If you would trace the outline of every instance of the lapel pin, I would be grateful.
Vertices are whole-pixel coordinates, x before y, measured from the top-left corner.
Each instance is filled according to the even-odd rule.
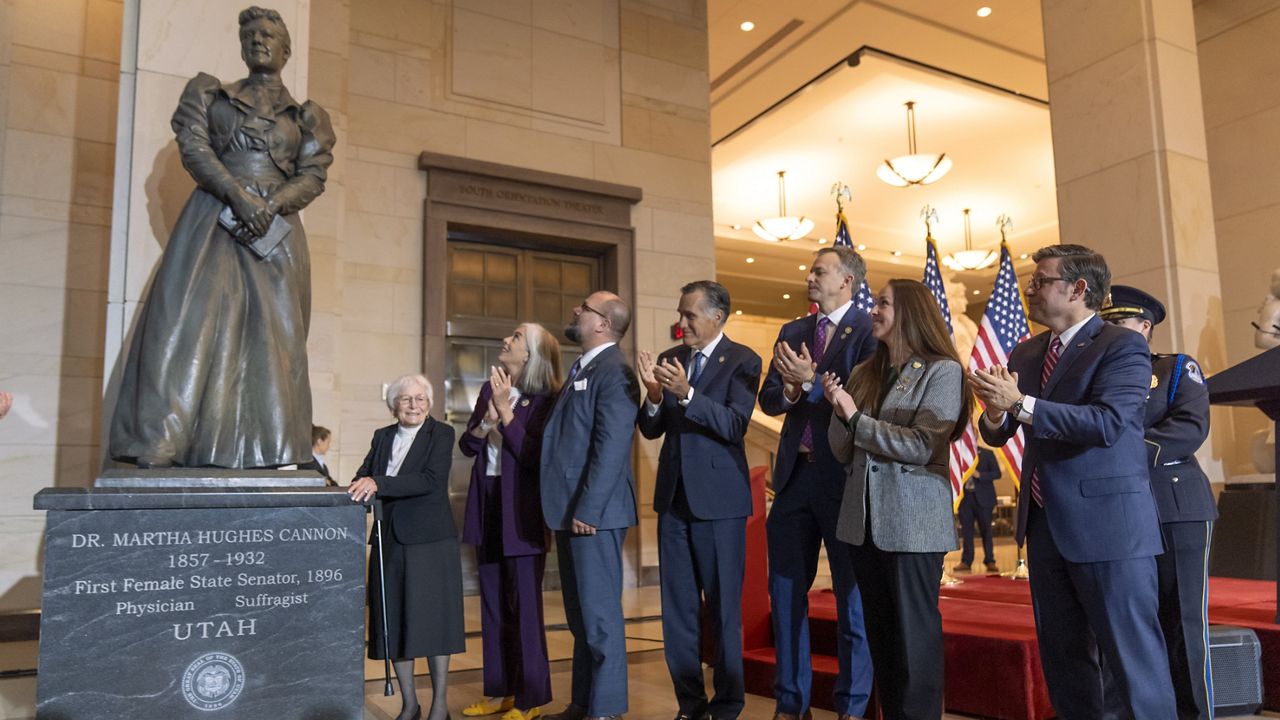
[[[1077,343],[1077,347],[1079,348],[1083,348],[1085,345],[1086,344],[1082,341],[1081,341]]]
[[[522,398],[520,402],[520,406],[522,407],[526,407],[530,404],[528,403],[530,402],[528,398]]]
[[[846,336],[850,334],[852,330],[852,328],[848,326],[847,325],[844,329],[842,334]]]
[[[718,358],[718,362],[722,364],[725,362],[725,358],[723,355]]]
[[[917,361],[913,361],[912,366],[913,369],[920,369],[922,366],[921,362]]]

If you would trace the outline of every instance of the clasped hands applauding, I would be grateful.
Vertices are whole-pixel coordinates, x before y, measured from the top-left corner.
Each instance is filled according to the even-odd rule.
[[[984,415],[991,424],[997,424],[1003,420],[1002,415],[1020,402],[1024,397],[1018,386],[1018,373],[1009,371],[1007,367],[1000,365],[994,365],[987,368],[969,372],[975,394],[985,407]]]
[[[646,351],[640,351],[637,364],[637,372],[646,391],[648,401],[656,405],[661,403],[663,389],[669,390],[678,398],[687,398],[690,388],[687,371],[679,360],[673,357],[655,363],[652,354]]]

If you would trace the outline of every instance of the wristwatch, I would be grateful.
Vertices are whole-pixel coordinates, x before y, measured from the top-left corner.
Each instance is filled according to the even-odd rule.
[[[803,383],[801,385],[802,392],[806,395],[812,391],[813,387],[813,381],[811,380]]]
[[[1019,418],[1023,411],[1024,401],[1026,396],[1023,395],[1014,403],[1010,407],[1008,411],[1016,421]]]

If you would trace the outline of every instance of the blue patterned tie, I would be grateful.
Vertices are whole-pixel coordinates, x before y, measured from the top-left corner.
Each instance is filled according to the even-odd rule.
[[[706,356],[699,350],[694,356],[693,368],[689,378],[689,383],[691,387],[696,384],[702,373],[705,365]]]

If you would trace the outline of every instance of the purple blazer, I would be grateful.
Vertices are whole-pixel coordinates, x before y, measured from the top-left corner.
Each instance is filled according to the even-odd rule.
[[[504,557],[547,553],[547,528],[542,514],[539,472],[543,429],[555,404],[556,395],[552,393],[522,396],[515,406],[513,421],[508,425],[498,427],[503,439],[500,479],[487,474],[487,439],[476,437],[470,432],[481,423],[493,392],[487,381],[482,387],[475,408],[459,441],[461,452],[474,459],[465,511],[462,541],[479,547],[493,543],[500,537]]]

